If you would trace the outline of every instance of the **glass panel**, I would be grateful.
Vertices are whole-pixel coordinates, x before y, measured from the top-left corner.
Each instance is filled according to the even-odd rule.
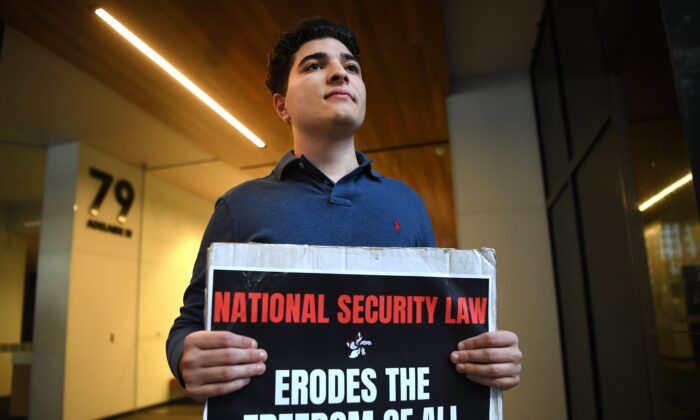
[[[693,181],[686,179],[686,183],[678,183],[673,191],[646,209],[641,209],[655,323],[660,373],[666,417],[672,419],[700,419],[700,401],[697,397],[697,391],[700,387],[700,259],[700,230],[697,203]],[[630,123],[630,134],[639,206],[691,173],[690,160],[677,98],[667,39],[658,3],[644,2],[642,7],[635,9],[638,19],[629,19],[629,39],[636,40],[627,44],[626,53],[621,60],[620,71]]]
[[[700,388],[700,373],[698,369],[700,360],[700,228],[696,198],[692,179],[679,182],[690,173],[689,159],[683,137],[680,118],[664,118],[655,120],[632,123],[630,132],[634,151],[638,194],[642,205],[657,194],[675,183],[677,188],[654,204],[642,211],[642,215],[657,333],[659,359],[666,404],[666,411],[670,418],[698,418],[700,414],[700,405],[694,393]]]

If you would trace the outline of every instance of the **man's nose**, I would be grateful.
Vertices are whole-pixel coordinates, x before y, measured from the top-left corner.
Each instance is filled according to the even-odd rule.
[[[348,72],[342,64],[338,63],[335,63],[330,65],[329,81],[333,83],[343,82],[348,83],[349,81]]]

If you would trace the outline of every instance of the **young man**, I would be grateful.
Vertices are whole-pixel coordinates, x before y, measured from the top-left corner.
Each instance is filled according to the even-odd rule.
[[[366,95],[355,34],[346,27],[323,19],[310,19],[282,35],[269,60],[267,85],[273,95],[274,107],[280,118],[291,126],[295,150],[284,155],[270,175],[235,187],[218,200],[211,220],[205,232],[181,312],[171,330],[167,344],[168,359],[172,372],[185,386],[188,395],[198,401],[236,391],[248,384],[252,377],[263,374],[268,354],[258,347],[255,339],[228,332],[203,332],[203,316],[206,252],[211,242],[252,242],[355,246],[435,246],[432,228],[421,199],[403,183],[382,176],[374,171],[366,157],[355,149],[354,136],[365,118]],[[460,342],[454,352],[445,355],[455,364],[455,369],[470,379],[481,384],[507,389],[519,383],[521,353],[518,347],[516,334],[504,331],[483,334]]]

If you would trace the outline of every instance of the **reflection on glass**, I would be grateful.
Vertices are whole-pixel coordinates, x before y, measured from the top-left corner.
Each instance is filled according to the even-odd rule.
[[[700,418],[700,404],[694,394],[700,386],[700,276],[700,227],[693,181],[689,181],[642,212],[642,216],[657,336],[658,351],[667,416],[675,419]],[[635,150],[635,161],[638,197],[646,199],[661,191],[690,172],[688,158],[681,134],[680,119],[670,118],[652,122],[648,121],[636,125],[632,138]]]

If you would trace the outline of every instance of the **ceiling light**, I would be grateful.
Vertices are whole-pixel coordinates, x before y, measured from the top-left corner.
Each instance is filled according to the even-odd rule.
[[[102,8],[99,8],[94,11],[99,17],[123,37],[175,79],[193,94],[196,96],[220,116],[252,142],[259,148],[265,148],[265,143],[215,101],[184,75],[139,38]]]
[[[643,212],[644,211],[661,200],[665,197],[684,185],[688,183],[692,180],[692,173],[688,173],[688,174],[681,178],[662,190],[658,193],[643,203],[639,206],[639,210]]]

